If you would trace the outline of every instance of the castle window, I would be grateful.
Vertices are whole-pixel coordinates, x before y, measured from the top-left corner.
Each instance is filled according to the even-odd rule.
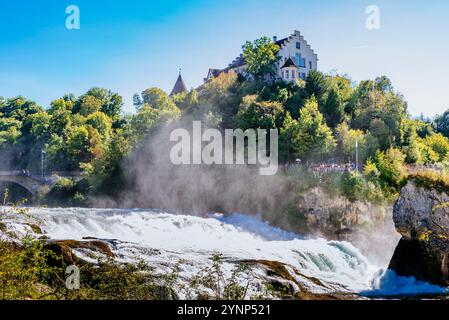
[[[297,49],[301,49],[301,43],[300,42],[296,42],[296,47]]]
[[[312,69],[313,68],[312,63],[312,61],[309,61],[309,68]]]
[[[285,73],[286,76],[284,77],[287,79],[289,79],[289,70],[286,70]]]
[[[295,58],[295,62],[296,66],[305,68],[306,66],[306,60],[302,58],[300,53],[296,53]]]
[[[296,78],[295,77],[295,70],[292,70],[292,79]]]
[[[300,66],[301,64],[301,55],[300,53],[296,53],[295,58],[295,62],[296,66]]]

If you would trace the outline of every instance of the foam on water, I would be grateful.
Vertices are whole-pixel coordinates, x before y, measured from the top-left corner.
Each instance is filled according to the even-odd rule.
[[[70,208],[58,209],[37,209],[31,209],[33,214],[43,220],[45,232],[53,239],[68,239],[81,240],[86,237],[120,240],[121,244],[114,247],[120,257],[127,260],[137,253],[145,261],[164,263],[180,259],[191,261],[190,267],[183,268],[186,273],[194,273],[199,271],[194,265],[207,263],[212,253],[219,252],[227,259],[260,259],[280,261],[300,270],[305,276],[312,276],[350,292],[364,292],[368,295],[386,295],[390,293],[424,291],[423,284],[403,279],[389,273],[383,275],[383,269],[371,263],[351,243],[316,239],[306,239],[302,236],[273,227],[256,217],[239,214],[226,215],[216,214],[205,217],[172,214],[148,210],[114,210]],[[157,255],[144,254],[150,249],[162,252]],[[431,286],[429,291],[439,292],[440,287]]]
[[[417,280],[413,277],[406,277],[398,276],[393,270],[387,270],[384,272],[380,272],[373,280],[372,288],[374,289],[361,292],[362,295],[369,297],[395,296],[398,297],[405,296],[428,295],[448,295],[448,289]]]

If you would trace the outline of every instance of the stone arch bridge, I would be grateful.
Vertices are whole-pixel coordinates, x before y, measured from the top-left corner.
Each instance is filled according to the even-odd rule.
[[[78,179],[81,177],[80,173],[64,172],[55,172],[50,175],[33,175],[23,171],[0,171],[0,182],[11,183],[19,185],[28,191],[33,197],[37,195],[41,189],[45,186],[53,186],[56,182],[59,177],[68,177]]]

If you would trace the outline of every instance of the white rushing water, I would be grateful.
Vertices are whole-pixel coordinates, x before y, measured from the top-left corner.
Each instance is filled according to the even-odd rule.
[[[42,220],[43,229],[50,238],[61,240],[66,239],[81,240],[90,237],[106,240],[110,243],[113,251],[120,261],[137,261],[142,259],[150,264],[164,268],[182,261],[188,261],[181,266],[181,275],[187,277],[197,273],[200,268],[210,263],[210,257],[215,253],[221,253],[226,260],[261,259],[283,262],[296,269],[306,276],[318,278],[336,291],[363,292],[367,295],[412,294],[425,293],[442,293],[445,289],[418,282],[413,279],[396,277],[391,271],[382,278],[384,266],[376,266],[360,253],[358,249],[349,243],[319,239],[306,239],[297,234],[292,233],[273,227],[256,217],[238,214],[226,215],[217,214],[204,217],[171,214],[147,210],[116,210],[71,208],[57,209],[43,209],[33,208],[30,213]],[[317,292],[323,289],[315,288]]]

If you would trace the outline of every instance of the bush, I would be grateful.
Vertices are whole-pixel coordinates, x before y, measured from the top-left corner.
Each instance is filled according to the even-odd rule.
[[[84,179],[77,181],[73,179],[69,178],[58,178],[55,184],[46,194],[43,199],[44,203],[54,206],[81,206],[85,205],[86,200],[89,193],[89,183]]]
[[[449,175],[446,170],[442,172],[428,169],[429,170],[422,170],[416,173],[409,176],[407,181],[411,181],[415,182],[417,186],[422,187],[426,189],[434,189],[440,192],[444,192],[449,194]]]
[[[407,173],[404,164],[405,159],[405,155],[399,150],[395,148],[389,148],[386,152],[382,152],[378,151],[375,156],[372,162],[376,167],[379,172],[379,176],[380,180],[385,187],[390,187],[396,190],[400,188],[402,180],[406,177]]]
[[[343,193],[351,202],[353,202],[364,199],[366,186],[366,182],[362,175],[358,172],[347,172],[343,174],[341,181],[341,185]]]

